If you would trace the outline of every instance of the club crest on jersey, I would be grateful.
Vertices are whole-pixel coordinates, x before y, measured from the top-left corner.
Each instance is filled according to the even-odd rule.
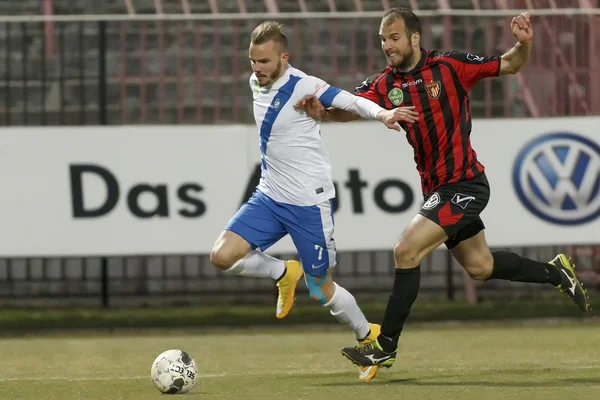
[[[388,97],[392,104],[396,106],[400,105],[402,103],[404,95],[403,94],[402,90],[398,88],[394,88],[388,93]]]
[[[279,98],[275,98],[271,106],[272,108],[276,110],[280,107],[281,103],[281,102]]]
[[[441,93],[441,84],[438,80],[433,82],[426,85],[425,86],[426,91],[429,97],[430,97],[434,99],[440,98],[439,97]]]

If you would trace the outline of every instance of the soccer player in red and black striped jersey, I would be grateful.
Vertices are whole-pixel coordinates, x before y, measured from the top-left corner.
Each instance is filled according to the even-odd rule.
[[[424,205],[401,235],[394,249],[396,268],[393,292],[389,298],[378,340],[363,346],[343,348],[342,353],[354,363],[362,366],[377,365],[389,367],[395,360],[399,337],[419,289],[421,260],[443,243],[471,277],[478,280],[499,279],[515,281],[552,284],[574,301],[581,311],[589,311],[591,306],[586,292],[575,275],[574,266],[566,255],[561,254],[549,263],[534,261],[506,251],[491,252],[486,242],[483,223],[479,215],[488,203],[490,191],[484,167],[479,161],[470,141],[471,117],[468,92],[481,79],[520,72],[530,56],[533,37],[533,31],[528,13],[522,14],[512,20],[510,29],[519,42],[502,56],[486,57],[458,52],[442,52],[420,48],[421,24],[418,17],[408,9],[392,8],[384,14],[380,27],[381,44],[388,62],[387,68],[365,80],[355,91],[355,95],[369,99],[387,109],[401,108],[406,117],[400,123],[414,152],[414,159],[421,177]],[[313,97],[308,96],[296,105],[314,118],[342,122],[358,119],[357,115],[338,109],[326,109]]]

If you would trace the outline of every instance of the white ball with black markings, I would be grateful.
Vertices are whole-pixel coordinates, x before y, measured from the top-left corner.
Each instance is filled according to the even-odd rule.
[[[153,363],[151,369],[151,378],[154,385],[160,392],[167,394],[181,394],[189,392],[195,385],[197,381],[198,372],[196,364],[192,357],[185,351],[175,349],[171,349],[160,354]]]

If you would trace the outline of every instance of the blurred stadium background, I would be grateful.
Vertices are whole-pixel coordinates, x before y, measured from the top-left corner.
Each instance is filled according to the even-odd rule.
[[[63,126],[188,124],[252,124],[251,95],[246,84],[250,73],[247,57],[250,30],[267,18],[284,21],[291,43],[293,65],[350,91],[365,78],[382,67],[383,61],[376,28],[383,10],[391,6],[409,6],[422,17],[424,47],[445,50],[459,50],[488,55],[502,53],[515,42],[507,27],[516,10],[529,9],[535,17],[536,38],[532,58],[525,71],[516,76],[482,82],[470,93],[474,118],[574,116],[600,115],[600,1],[594,0],[148,0],[17,0],[0,2],[0,123],[4,126]],[[220,304],[248,303],[264,304],[271,314],[274,308],[275,289],[271,281],[235,277],[216,272],[205,254],[121,257],[68,257],[44,258],[28,257],[0,258],[0,303],[5,306],[83,306],[92,308],[128,305],[207,305],[217,299]],[[422,291],[436,298],[440,306],[459,300],[474,304],[488,297],[530,299],[553,290],[545,287],[503,282],[473,283],[445,252],[440,249],[423,264]],[[391,287],[393,262],[391,251],[340,252],[336,279],[363,301],[370,299],[384,303],[381,293]],[[600,232],[597,245],[524,247],[512,249],[533,258],[550,259],[559,251],[566,251],[575,259],[582,277],[594,295],[600,290]]]

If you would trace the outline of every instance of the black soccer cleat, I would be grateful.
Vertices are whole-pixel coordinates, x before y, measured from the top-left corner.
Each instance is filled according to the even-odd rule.
[[[563,294],[573,300],[578,307],[583,312],[591,311],[591,303],[587,291],[577,277],[575,273],[575,266],[570,258],[564,254],[559,254],[549,263],[557,268],[561,277],[561,284],[556,288]]]
[[[378,366],[388,368],[394,364],[397,352],[389,353],[384,352],[377,340],[376,340],[353,347],[346,347],[342,349],[342,355],[349,359],[353,363],[361,367],[374,366]]]

